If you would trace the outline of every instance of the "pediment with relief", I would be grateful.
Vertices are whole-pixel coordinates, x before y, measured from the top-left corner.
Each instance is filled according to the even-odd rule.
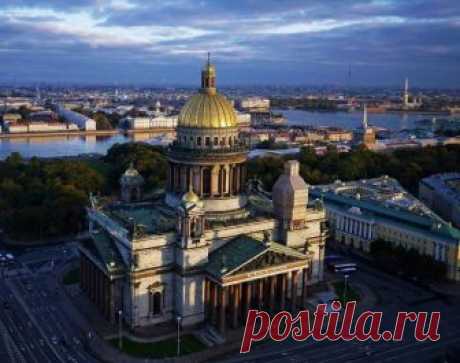
[[[303,259],[293,256],[283,254],[268,250],[261,255],[250,261],[249,261],[238,268],[234,270],[227,275],[228,276],[260,270],[261,270],[293,262],[303,261]]]

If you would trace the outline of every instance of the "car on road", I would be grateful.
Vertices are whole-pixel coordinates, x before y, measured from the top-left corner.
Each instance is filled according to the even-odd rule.
[[[347,259],[342,256],[338,255],[329,255],[325,257],[325,261],[327,268],[331,271],[335,273],[344,273],[349,274],[356,271],[357,269],[357,265],[355,262],[347,260]]]

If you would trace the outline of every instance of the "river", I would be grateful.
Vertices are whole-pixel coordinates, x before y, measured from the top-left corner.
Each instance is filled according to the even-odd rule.
[[[166,135],[172,139],[174,133],[156,132],[150,133],[141,133],[127,135],[119,134],[110,136],[94,135],[85,135],[52,136],[40,137],[36,136],[32,137],[17,137],[0,139],[0,159],[4,159],[9,156],[12,152],[19,152],[23,157],[28,158],[35,156],[42,157],[53,157],[72,156],[95,153],[100,154],[105,154],[110,147],[117,143],[124,143],[132,141],[142,141],[154,144],[158,143],[157,138]]]
[[[297,110],[274,110],[274,112],[281,112],[288,120],[289,125],[331,126],[340,127],[346,129],[353,129],[360,126],[363,118],[363,113],[358,111],[352,112],[321,112]],[[405,129],[416,128],[416,120],[428,119],[432,119],[434,115],[411,113],[399,113],[388,112],[386,113],[368,113],[368,123],[371,125],[385,128],[397,131]],[[437,115],[436,118],[451,118],[446,115]]]
[[[4,159],[13,152],[18,152],[24,157],[29,158],[33,156],[46,157],[72,156],[91,153],[105,154],[110,147],[116,143],[123,143],[131,141],[145,141],[153,144],[160,134],[164,136],[164,132],[158,133],[153,132],[132,135],[94,136],[82,136],[78,135],[62,136],[30,137],[21,137],[5,139],[0,139],[0,159]],[[349,129],[354,129],[360,125],[362,118],[362,112],[320,112],[296,110],[274,110],[274,112],[282,112],[287,119],[289,125],[334,126]],[[431,119],[433,115],[428,115],[411,113],[407,114],[401,113],[368,113],[369,124],[394,130],[399,130],[415,127],[415,121],[422,119]],[[447,118],[447,116],[438,116],[438,118]]]

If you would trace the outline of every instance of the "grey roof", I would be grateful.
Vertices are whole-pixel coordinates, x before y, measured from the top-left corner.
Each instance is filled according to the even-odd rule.
[[[175,211],[160,200],[156,202],[126,203],[113,204],[104,208],[104,212],[113,219],[127,229],[133,224],[134,224],[143,231],[148,234],[154,234],[167,232],[175,229],[176,216]]]
[[[460,203],[460,173],[443,173],[439,174],[436,174],[426,178],[422,179],[420,183],[425,185],[435,190],[439,193],[445,196],[447,200],[451,200],[456,203]]]
[[[269,251],[279,254],[292,257],[296,259],[306,259],[307,256],[293,249],[275,242],[266,243],[246,235],[241,235],[228,242],[222,247],[212,252],[209,256],[209,261],[206,267],[206,271],[211,275],[215,277],[220,278],[230,274],[255,258]]]
[[[125,270],[125,266],[117,247],[108,233],[101,229],[92,233],[91,238],[83,242],[82,246],[88,250],[95,259],[97,259],[104,268],[105,272],[110,275],[117,275],[122,274]]]

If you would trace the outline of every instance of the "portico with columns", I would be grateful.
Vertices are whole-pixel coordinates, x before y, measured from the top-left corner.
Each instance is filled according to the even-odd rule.
[[[310,265],[307,256],[294,250],[274,242],[259,241],[246,236],[241,236],[229,242],[223,247],[210,254],[206,272],[204,301],[205,299],[205,315],[209,323],[216,327],[219,332],[224,335],[228,329],[243,327],[246,321],[246,316],[249,309],[262,309],[272,313],[283,310],[296,311],[298,307],[305,306],[305,301],[308,294],[307,283],[311,274]]]

